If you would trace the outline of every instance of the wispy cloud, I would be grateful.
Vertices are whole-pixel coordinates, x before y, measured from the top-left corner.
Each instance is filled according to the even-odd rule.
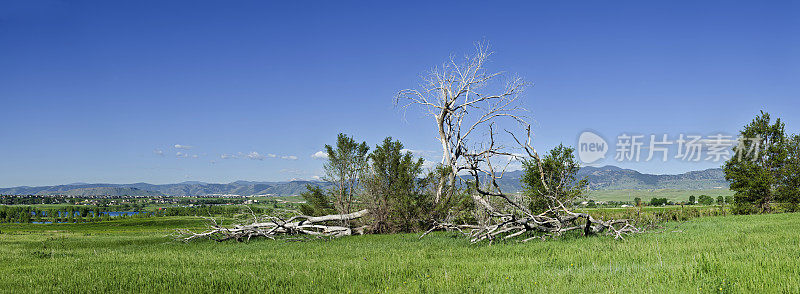
[[[176,153],[176,157],[181,158],[185,158],[189,156],[188,154],[184,153],[179,151],[179,152]]]
[[[193,148],[193,146],[177,144],[175,144],[174,147],[175,148],[179,149],[188,150]]]
[[[247,158],[255,160],[263,160],[267,157],[258,153],[259,152],[252,151],[246,155],[246,159]]]
[[[328,154],[325,152],[321,151],[317,151],[317,152],[311,155],[311,158],[318,159],[326,159],[328,158]]]
[[[164,156],[164,154],[163,150],[157,149],[153,151],[154,154],[160,156]]]
[[[239,152],[236,154],[224,154],[220,155],[220,159],[243,159],[260,160],[264,160],[268,158],[278,158],[279,156],[275,154],[270,153],[262,154],[256,151],[252,151],[248,153]],[[280,156],[280,158],[285,159],[294,160],[299,159],[295,156],[291,155],[289,156]]]
[[[420,157],[428,155],[433,155],[437,152],[433,151],[423,150],[413,149],[405,148],[400,151],[404,153],[409,152],[415,155],[416,156],[420,156]]]

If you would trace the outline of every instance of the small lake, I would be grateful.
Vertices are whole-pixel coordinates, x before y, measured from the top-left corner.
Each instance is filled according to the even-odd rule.
[[[147,212],[143,212],[123,211],[114,211],[112,212],[101,212],[101,214],[104,214],[110,216],[117,216],[124,215],[129,216],[137,214],[145,213]],[[69,213],[61,211],[59,213],[59,217],[66,217]],[[94,215],[94,211],[88,211],[89,215],[92,216]],[[42,211],[42,214],[47,215],[47,211]]]
[[[114,216],[119,216],[123,215],[130,216],[137,214],[145,213],[146,212],[141,212],[123,211],[119,211],[115,212],[102,212],[100,213],[105,214],[113,217]]]
[[[136,214],[147,213],[145,212],[144,212],[122,211],[115,211],[111,212],[101,212],[101,214],[103,214],[107,215],[111,217],[126,216],[131,216]],[[39,224],[51,224],[54,223],[50,221],[40,222],[34,222],[36,221],[30,223]],[[62,217],[62,218],[67,216],[67,214],[62,212],[60,217]],[[90,211],[90,216],[94,216],[94,213]],[[69,222],[65,222],[61,221],[63,222],[55,222],[58,223],[67,223]]]

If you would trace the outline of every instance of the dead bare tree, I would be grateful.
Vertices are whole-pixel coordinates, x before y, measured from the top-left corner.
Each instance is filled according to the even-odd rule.
[[[506,78],[503,72],[491,73],[484,68],[491,53],[485,43],[476,45],[476,52],[459,61],[452,57],[440,67],[434,68],[423,80],[420,89],[405,89],[397,94],[395,102],[405,107],[420,106],[435,119],[442,148],[442,164],[453,170],[439,187],[450,187],[450,190],[438,189],[435,199],[437,203],[452,193],[460,174],[467,173],[473,179],[468,183],[476,193],[472,196],[476,204],[487,212],[490,218],[487,222],[479,224],[454,224],[443,221],[437,222],[426,234],[435,230],[457,230],[470,236],[472,242],[495,239],[501,236],[506,239],[526,235],[525,241],[538,238],[556,237],[573,230],[582,230],[585,235],[607,233],[619,238],[626,234],[641,231],[627,220],[599,220],[585,213],[574,213],[551,192],[551,184],[545,179],[540,157],[531,145],[530,127],[522,113],[526,110],[519,104],[521,95],[528,83],[518,77]],[[542,183],[550,204],[545,212],[535,215],[513,195],[503,192],[498,182],[512,162],[526,156],[538,162]],[[496,143],[493,125],[503,118],[523,127],[527,132],[527,141],[522,142],[511,132],[507,132],[525,154],[518,154],[506,151],[502,145]],[[473,139],[483,128],[489,131],[483,141]],[[500,199],[500,206],[492,204],[494,199]],[[504,164],[497,165],[498,159],[504,160]]]
[[[480,127],[498,118],[505,117],[524,122],[516,113],[523,110],[517,102],[519,96],[527,85],[520,77],[506,78],[503,72],[490,72],[484,67],[491,54],[487,43],[476,44],[476,54],[466,56],[462,61],[451,56],[449,61],[431,70],[427,76],[422,77],[422,82],[419,89],[406,89],[398,92],[395,99],[395,104],[407,108],[411,106],[422,106],[435,120],[442,149],[442,164],[453,169],[446,178],[441,178],[435,197],[436,204],[453,192],[458,172],[462,170],[464,154],[471,135]],[[507,79],[501,84],[503,78]]]
[[[473,178],[468,182],[474,203],[488,216],[477,224],[457,224],[444,220],[438,221],[424,236],[435,230],[455,230],[469,236],[472,242],[491,241],[499,238],[506,239],[524,236],[524,241],[557,237],[572,231],[581,231],[584,235],[605,234],[620,238],[627,234],[641,232],[630,220],[601,220],[586,213],[574,212],[560,199],[554,189],[559,183],[549,182],[542,167],[542,161],[531,143],[531,130],[521,113],[525,110],[517,103],[527,83],[517,76],[500,83],[504,76],[502,72],[490,73],[483,67],[491,53],[485,44],[478,44],[475,55],[467,56],[462,63],[453,58],[425,78],[421,90],[403,90],[398,93],[395,102],[406,107],[421,106],[435,119],[443,152],[442,165],[451,171],[442,174],[434,201],[447,203],[465,174]],[[210,229],[199,233],[183,230],[179,232],[179,238],[184,241],[205,238],[221,241],[233,239],[242,240],[257,237],[297,236],[340,237],[364,232],[365,227],[351,228],[348,223],[367,214],[368,209],[351,213],[346,210],[340,214],[314,217],[296,214],[285,219],[273,216],[258,217],[251,213],[251,221],[228,228],[211,219]],[[534,215],[516,195],[503,192],[499,182],[512,162],[525,157],[538,163],[539,175],[548,205],[545,211]],[[511,152],[495,140],[494,124],[502,120],[509,120],[527,131],[527,139],[521,142],[513,132],[505,131],[523,154]],[[479,134],[485,129],[488,135],[482,139]]]

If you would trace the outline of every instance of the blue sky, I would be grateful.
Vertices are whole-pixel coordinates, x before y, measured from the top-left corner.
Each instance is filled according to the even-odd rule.
[[[373,145],[390,135],[435,161],[438,147],[431,118],[396,109],[391,101],[396,91],[416,85],[420,74],[454,54],[469,53],[475,41],[488,40],[495,52],[489,69],[515,72],[536,84],[526,92],[524,103],[534,120],[535,144],[542,151],[563,142],[574,145],[580,132],[591,128],[613,142],[618,134],[735,133],[762,109],[784,119],[790,132],[800,131],[800,4],[787,2],[687,1],[494,2],[432,1],[384,3],[337,1],[0,1],[0,187],[91,182],[106,183],[261,180],[309,179],[322,174],[322,161],[310,156],[344,132]],[[715,167],[720,163],[661,162],[607,163],[660,174]]]

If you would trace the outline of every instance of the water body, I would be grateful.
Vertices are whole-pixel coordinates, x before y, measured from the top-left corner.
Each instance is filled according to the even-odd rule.
[[[103,214],[107,215],[111,217],[126,216],[133,216],[131,215],[146,213],[146,212],[121,211],[120,211],[115,211],[111,212],[101,212],[101,214]],[[30,223],[39,224],[51,224],[54,223],[50,221],[42,222],[34,222],[36,221]],[[67,213],[62,212],[60,216],[58,217],[66,217]],[[70,222],[62,221],[59,221],[55,223],[68,223]],[[92,212],[90,212],[90,216],[92,216],[95,214]]]
[[[123,211],[119,211],[115,212],[102,212],[100,213],[105,214],[113,217],[115,216],[119,216],[123,215],[130,216],[137,214],[145,213],[146,212],[141,212]]]
[[[111,212],[101,212],[101,214],[105,214],[111,216],[117,216],[124,215],[131,216],[136,214],[147,213],[145,212],[144,212],[122,211],[115,211]],[[58,216],[61,217],[65,217],[70,213],[62,211],[59,211]],[[92,216],[94,215],[94,211],[88,211],[89,215]],[[47,211],[42,211],[41,213],[46,216],[47,215]]]

